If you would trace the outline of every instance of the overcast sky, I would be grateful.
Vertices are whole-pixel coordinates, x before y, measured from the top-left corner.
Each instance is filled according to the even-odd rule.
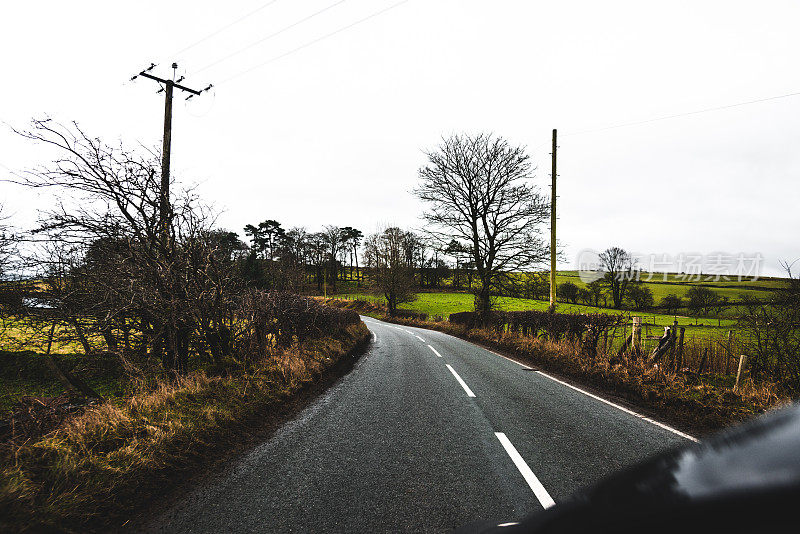
[[[434,148],[443,134],[489,131],[527,147],[537,166],[536,183],[549,195],[551,129],[559,129],[559,235],[570,267],[581,249],[618,245],[642,253],[763,253],[767,274],[778,274],[778,261],[800,258],[796,240],[800,189],[800,95],[633,126],[591,131],[621,124],[800,92],[800,3],[796,1],[611,1],[411,0],[327,38],[307,44],[397,3],[393,0],[293,0],[224,2],[163,0],[130,2],[3,2],[0,12],[0,45],[3,51],[0,120],[18,127],[46,113],[62,121],[78,121],[90,134],[131,144],[161,145],[163,97],[154,81],[127,79],[152,62],[159,64],[153,73],[170,77],[172,60],[191,88],[215,84],[215,89],[192,101],[175,99],[172,170],[184,183],[199,183],[200,193],[223,212],[218,224],[233,230],[268,219],[314,231],[326,224],[355,226],[368,234],[384,223],[418,227],[422,205],[411,195],[426,148]],[[5,127],[0,130],[0,176],[42,162],[50,155],[20,141]],[[8,183],[0,183],[0,198],[17,227],[29,227],[45,200]],[[321,13],[272,38],[267,37],[325,8]],[[213,36],[222,27],[258,9],[255,13]]]

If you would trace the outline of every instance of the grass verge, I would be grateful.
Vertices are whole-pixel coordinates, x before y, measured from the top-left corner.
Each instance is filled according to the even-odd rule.
[[[362,322],[336,335],[302,344],[272,355],[248,371],[225,377],[211,377],[199,371],[124,398],[90,407],[65,419],[56,429],[40,437],[19,442],[12,440],[0,445],[0,531],[17,532],[104,531],[132,514],[143,502],[161,493],[180,474],[210,457],[232,447],[311,384],[369,339],[369,332]]]

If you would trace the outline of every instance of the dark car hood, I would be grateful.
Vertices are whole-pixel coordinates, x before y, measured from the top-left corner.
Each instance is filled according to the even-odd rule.
[[[684,531],[771,532],[800,531],[800,405],[795,405],[769,413],[743,425],[729,429],[699,443],[665,453],[605,480],[547,511],[532,515],[516,524],[476,530],[472,532],[637,532]]]

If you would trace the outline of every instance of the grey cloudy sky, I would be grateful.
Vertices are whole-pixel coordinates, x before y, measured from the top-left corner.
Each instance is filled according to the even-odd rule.
[[[570,266],[579,250],[616,244],[643,253],[757,252],[764,255],[767,274],[777,274],[779,261],[800,257],[795,241],[800,185],[800,96],[634,126],[582,133],[603,127],[799,92],[800,3],[793,1],[610,1],[412,0],[309,46],[303,46],[398,2],[394,0],[255,0],[226,2],[191,1],[4,2],[0,10],[0,45],[3,51],[0,120],[19,127],[43,112],[63,121],[76,120],[93,135],[151,146],[160,145],[164,100],[150,81],[124,82],[152,61],[160,64],[154,72],[168,76],[173,59],[191,87],[216,84],[216,89],[191,102],[175,101],[172,171],[185,182],[198,182],[201,194],[223,211],[219,225],[235,230],[269,218],[315,230],[325,224],[352,225],[370,233],[381,223],[416,226],[422,207],[410,193],[427,149],[449,133],[491,131],[527,148],[538,166],[536,182],[548,193],[550,130],[559,128],[560,237]],[[25,144],[4,128],[0,133],[0,164],[12,169],[28,168],[49,154]],[[48,200],[0,182],[0,197],[18,226],[31,225],[35,208]],[[178,52],[267,3],[253,15],[189,49]],[[272,38],[265,38],[325,8],[323,12]]]

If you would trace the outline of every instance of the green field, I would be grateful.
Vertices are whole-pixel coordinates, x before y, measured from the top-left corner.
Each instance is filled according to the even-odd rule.
[[[756,280],[744,279],[740,281],[733,280],[685,279],[680,275],[670,274],[665,275],[656,273],[648,280],[648,274],[644,273],[642,279],[645,286],[649,287],[657,305],[666,295],[673,294],[680,297],[685,297],[686,291],[695,286],[701,286],[709,288],[718,294],[726,297],[732,302],[740,302],[744,296],[761,299],[769,295],[774,290],[786,287],[786,282],[780,279],[770,278],[761,278]],[[556,275],[557,284],[569,281],[580,287],[585,287],[585,283],[580,278],[577,271],[558,271]],[[736,313],[732,309],[722,315]]]
[[[652,292],[656,305],[669,293],[683,298],[688,290],[695,286],[703,286],[728,299],[732,303],[739,302],[746,296],[761,300],[769,297],[773,291],[786,287],[786,281],[780,278],[736,279],[717,279],[704,275],[699,279],[673,273],[642,273],[642,281]],[[418,293],[415,303],[400,305],[404,309],[414,310],[445,318],[452,313],[473,310],[472,297],[469,293],[452,291],[437,293]],[[686,316],[686,309],[680,310],[682,314],[677,317],[680,326],[692,327],[692,333],[706,335],[733,328],[741,309],[734,305],[723,311],[720,317],[695,318]],[[496,302],[499,309],[508,311],[525,310],[547,310],[548,304],[543,301],[505,297],[499,297]],[[377,299],[351,281],[339,281],[338,295],[348,298]],[[617,313],[613,309],[565,303],[558,303],[559,311],[570,313]],[[630,315],[643,316],[645,323],[661,326],[671,325],[676,316],[663,314],[626,311]],[[577,271],[564,270],[556,272],[556,283],[571,282],[580,287],[586,287]]]
[[[563,313],[625,313],[631,315],[641,316],[646,326],[645,335],[660,335],[664,332],[662,327],[672,325],[677,318],[679,326],[686,326],[686,338],[722,336],[727,335],[728,330],[735,328],[736,320],[726,318],[718,319],[704,318],[696,319],[692,317],[624,311],[619,312],[606,308],[559,303],[556,310]],[[456,312],[471,311],[473,307],[473,295],[466,293],[444,292],[430,293],[417,293],[417,298],[414,302],[403,304],[399,308],[427,313],[430,317],[439,316],[446,320],[449,315]],[[544,301],[506,297],[497,297],[496,302],[497,308],[505,311],[548,310],[548,303]],[[342,298],[359,299],[377,302],[382,300],[373,295],[354,292],[336,295]]]
[[[15,405],[21,396],[48,397],[64,394],[64,388],[55,378],[47,366],[43,356],[31,351],[21,351],[15,352],[0,350],[0,418]],[[96,358],[87,358],[82,353],[56,355],[59,365],[78,374],[99,394],[106,398],[115,398],[121,396],[124,391],[121,368],[113,361],[106,361]]]

